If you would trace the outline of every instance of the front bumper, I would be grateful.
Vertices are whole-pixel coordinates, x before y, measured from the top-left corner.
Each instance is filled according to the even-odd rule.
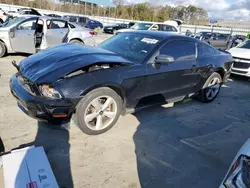
[[[10,83],[10,88],[12,95],[16,98],[18,106],[24,113],[33,118],[43,121],[51,121],[55,119],[63,117],[66,118],[70,118],[75,109],[75,107],[79,101],[81,99],[49,99],[42,96],[35,96],[22,87],[23,86],[19,83],[17,75],[16,74],[11,78]]]
[[[250,68],[248,69],[244,69],[232,68],[232,74],[240,75],[243,76],[250,77]]]

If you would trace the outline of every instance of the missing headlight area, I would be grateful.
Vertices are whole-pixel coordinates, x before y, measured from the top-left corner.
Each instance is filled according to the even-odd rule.
[[[91,72],[97,71],[103,69],[107,69],[121,66],[121,64],[119,63],[96,63],[98,64],[94,64],[89,66],[83,67],[85,68],[78,69],[64,76],[64,78],[68,78],[82,74],[85,74]]]
[[[246,188],[250,187],[250,159],[248,156],[242,155],[235,161],[235,162],[232,166],[229,173],[226,178],[224,184],[226,188],[237,187],[242,188]]]

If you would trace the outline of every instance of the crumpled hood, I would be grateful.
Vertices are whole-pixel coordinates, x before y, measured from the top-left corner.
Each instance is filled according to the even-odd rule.
[[[250,59],[250,49],[238,48],[236,47],[229,50],[229,51],[232,55],[234,57],[249,59]]]
[[[48,83],[50,84],[56,81],[60,78],[67,74],[84,67],[93,64],[100,62],[114,63],[118,63],[131,64],[129,60],[125,59],[118,55],[109,51],[99,48],[93,48],[76,44],[61,44],[56,46],[40,52],[33,55],[23,60],[20,64],[20,71],[24,77],[25,77],[39,85],[40,84]]]

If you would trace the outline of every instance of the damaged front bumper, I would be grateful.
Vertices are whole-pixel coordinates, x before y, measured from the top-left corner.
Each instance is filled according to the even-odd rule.
[[[27,91],[18,80],[18,75],[16,74],[11,78],[10,83],[10,88],[12,95],[16,98],[18,106],[21,110],[29,116],[33,118],[37,119],[41,121],[51,121],[60,118],[70,118],[75,109],[76,106],[80,99],[50,99],[43,96],[37,96]]]

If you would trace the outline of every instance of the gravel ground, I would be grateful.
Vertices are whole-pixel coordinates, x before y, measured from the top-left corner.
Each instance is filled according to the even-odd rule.
[[[11,60],[19,61],[25,57],[20,55],[10,55],[0,60],[0,128],[0,134],[8,151],[23,144],[33,144],[44,147],[60,187],[69,188],[73,187],[80,188],[137,188],[196,187],[210,188],[219,186],[233,158],[241,146],[248,138],[250,134],[250,82],[246,79],[239,77],[233,77],[223,87],[219,96],[213,103],[205,104],[192,100],[175,104],[173,107],[157,106],[146,109],[139,112],[121,117],[116,126],[106,133],[98,136],[89,136],[81,132],[72,119],[68,130],[58,129],[48,124],[40,123],[21,112],[16,105],[16,101],[12,96],[9,89],[9,79],[17,71],[11,64]],[[101,35],[96,37],[97,43],[110,36]],[[0,188],[4,179],[0,178]]]

